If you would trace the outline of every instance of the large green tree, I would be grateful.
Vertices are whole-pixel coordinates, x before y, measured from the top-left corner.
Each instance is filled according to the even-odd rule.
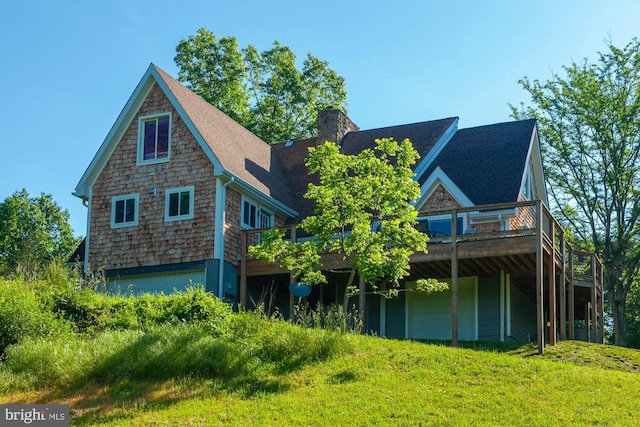
[[[542,146],[550,192],[559,216],[571,229],[576,236],[590,245],[587,249],[595,250],[602,260],[604,268],[604,285],[614,323],[615,342],[619,345],[627,345],[626,305],[628,296],[640,267],[640,40],[634,39],[622,49],[608,42],[608,51],[599,54],[596,62],[583,61],[564,67],[564,77],[556,74],[546,81],[524,79],[519,82],[531,94],[532,106],[511,109],[516,119],[524,116],[537,118],[542,139]]]
[[[58,205],[49,194],[42,194],[38,197],[30,197],[27,191],[23,189],[6,198],[0,205],[0,275],[13,275],[20,268],[24,273],[31,275],[37,272],[41,267],[55,259],[66,259],[77,246],[78,242],[69,223],[69,214]]]
[[[356,155],[341,154],[339,146],[331,141],[311,149],[305,162],[310,174],[318,174],[319,184],[309,184],[305,198],[315,201],[315,214],[303,219],[298,227],[315,238],[295,243],[284,239],[284,230],[273,229],[263,233],[262,243],[249,248],[249,253],[261,260],[269,262],[278,262],[302,283],[313,284],[327,283],[323,274],[322,253],[338,253],[348,264],[351,270],[345,292],[344,305],[345,310],[349,297],[356,294],[359,290],[353,284],[354,276],[359,275],[376,290],[393,294],[402,278],[409,274],[409,257],[416,252],[426,252],[427,236],[415,229],[417,212],[413,203],[420,195],[420,185],[415,181],[411,167],[419,157],[408,138],[400,143],[392,139],[384,138],[376,141],[376,149],[366,149]],[[441,289],[447,285],[433,280],[418,280],[418,290],[427,291]]]
[[[275,41],[272,48],[261,52],[251,44],[242,50],[234,37],[217,38],[213,32],[201,28],[195,34],[179,42],[174,60],[179,69],[178,79],[199,95],[267,142],[272,143],[311,137],[315,134],[317,111],[331,107],[346,110],[345,80],[329,67],[328,63],[308,53],[299,70],[296,56],[290,48]]]

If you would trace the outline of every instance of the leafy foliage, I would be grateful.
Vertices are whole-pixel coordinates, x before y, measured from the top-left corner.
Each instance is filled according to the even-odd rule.
[[[625,305],[631,286],[640,269],[640,243],[638,237],[640,230],[640,40],[634,38],[626,47],[618,48],[609,43],[609,52],[600,53],[597,63],[581,62],[564,67],[566,78],[555,74],[550,80],[543,82],[524,78],[519,82],[531,95],[533,105],[519,110],[511,107],[515,118],[534,117],[538,120],[549,188],[560,217],[571,229],[573,233],[598,253],[602,260],[605,272],[605,285],[613,316],[616,343],[624,345],[626,340]]]
[[[88,288],[79,289],[71,288],[55,293],[53,311],[70,320],[81,333],[95,333],[107,330],[148,330],[160,325],[177,324],[196,324],[207,327],[210,333],[219,335],[223,332],[226,317],[231,313],[231,308],[201,287],[193,286],[182,292],[175,292],[169,295],[159,294],[144,294],[139,297],[110,295],[96,292]]]
[[[58,335],[65,336],[71,331],[71,325],[61,320],[52,312],[46,306],[32,286],[21,281],[1,281],[0,286],[0,356],[9,345],[15,344],[28,337],[49,337]]]
[[[417,213],[412,203],[420,194],[420,186],[414,179],[411,167],[419,157],[408,138],[399,143],[391,138],[376,139],[376,149],[366,149],[356,155],[341,154],[337,144],[330,142],[310,149],[306,162],[310,174],[318,174],[319,184],[310,184],[304,198],[315,200],[315,214],[302,220],[299,227],[315,238],[301,242],[293,242],[283,239],[284,231],[274,229],[264,232],[261,244],[249,248],[249,253],[261,260],[269,262],[280,262],[281,266],[290,271],[300,282],[314,284],[327,283],[322,271],[321,254],[327,252],[339,253],[366,282],[378,289],[382,283],[391,289],[399,285],[399,280],[408,275],[409,267],[409,257],[416,252],[426,252],[427,236],[414,228]],[[352,273],[347,286],[347,293],[354,293]],[[421,290],[437,289],[420,280]],[[344,304],[346,310],[347,294]]]
[[[0,203],[0,275],[12,276],[20,269],[26,276],[31,276],[52,260],[69,257],[79,242],[73,235],[73,231],[69,223],[69,213],[64,210],[53,200],[51,195],[42,194],[38,197],[31,198],[27,191],[24,189],[15,193]]]
[[[275,41],[272,48],[261,52],[251,44],[241,50],[235,37],[217,38],[213,32],[201,28],[195,34],[179,42],[174,60],[179,69],[178,79],[208,102],[215,106],[265,141],[270,143],[313,137],[316,127],[317,111],[332,107],[346,109],[345,80],[329,67],[328,63],[308,54],[302,65],[302,69],[298,69],[296,56],[290,48]]]

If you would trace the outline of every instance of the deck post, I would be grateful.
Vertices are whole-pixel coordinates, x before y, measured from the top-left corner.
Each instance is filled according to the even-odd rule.
[[[567,306],[566,283],[566,242],[563,229],[559,227],[560,237],[561,266],[560,277],[559,304],[559,314],[560,340],[567,340],[567,329],[566,324],[567,320],[566,311]]]
[[[575,297],[574,278],[573,273],[574,269],[573,264],[574,253],[572,247],[569,250],[569,269],[568,267],[570,278],[569,276],[568,291],[568,337],[571,341],[575,339]]]
[[[548,291],[549,305],[549,319],[550,323],[549,330],[549,345],[553,346],[556,345],[557,329],[556,297],[556,285],[555,264],[556,260],[555,253],[555,225],[552,218],[549,218],[551,235],[549,236],[551,241],[551,246],[549,255],[550,259],[549,268],[549,287]]]
[[[543,355],[545,342],[544,331],[544,296],[543,292],[544,274],[543,244],[542,225],[543,220],[541,200],[537,200],[536,205],[536,289],[536,298],[537,332],[538,354]]]
[[[247,291],[247,279],[246,268],[247,246],[247,234],[246,230],[242,230],[241,235],[241,251],[240,274],[240,306],[246,309]]]
[[[584,326],[585,334],[585,341],[587,342],[591,342],[591,302],[586,302],[584,311],[585,313],[585,328]]]
[[[451,284],[452,306],[452,345],[457,348],[458,344],[458,269],[457,246],[457,212],[455,208],[451,212],[451,238],[452,242],[451,265]]]
[[[601,322],[600,323],[600,338],[599,343],[604,345],[604,299],[603,290],[602,285],[603,287],[602,278],[603,278],[602,271],[602,265],[598,261],[599,270],[598,276],[596,284],[599,284],[599,290],[598,294],[600,299],[599,310]]]
[[[591,255],[591,263],[592,285],[591,296],[592,304],[591,308],[592,312],[591,314],[592,320],[592,327],[591,327],[593,335],[591,342],[599,342],[598,337],[598,308],[597,277],[596,264],[596,259],[595,255]],[[602,322],[602,319],[599,320]]]

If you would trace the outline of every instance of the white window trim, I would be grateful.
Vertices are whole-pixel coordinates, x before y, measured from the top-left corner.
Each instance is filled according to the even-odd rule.
[[[172,140],[171,136],[172,132],[172,115],[170,111],[162,113],[144,116],[139,117],[138,121],[137,156],[137,165],[148,165],[162,163],[170,162]],[[144,123],[150,120],[159,118],[162,117],[169,117],[168,142],[168,152],[166,158],[157,159],[144,160]]]
[[[193,219],[194,217],[195,193],[194,186],[189,186],[183,187],[169,189],[165,190],[165,222],[170,222]],[[189,214],[183,215],[169,216],[170,200],[170,194],[185,192],[186,191],[190,193],[189,202]]]
[[[120,196],[116,196],[112,197],[111,208],[111,228],[118,228],[133,227],[138,225],[139,211],[139,194],[135,193],[137,194],[132,194]],[[116,203],[119,201],[125,201],[133,198],[135,207],[134,214],[134,219],[133,221],[118,223],[115,222],[115,217]]]
[[[245,223],[244,220],[245,203],[248,203],[256,207],[256,213],[258,216],[260,212],[264,212],[264,213],[269,215],[270,219],[270,224],[267,228],[274,227],[274,214],[270,211],[264,208],[252,200],[242,197],[241,212],[240,221],[242,228],[249,230],[257,228],[263,228],[261,227],[253,227]],[[258,217],[254,220],[256,220],[256,226],[260,222]]]

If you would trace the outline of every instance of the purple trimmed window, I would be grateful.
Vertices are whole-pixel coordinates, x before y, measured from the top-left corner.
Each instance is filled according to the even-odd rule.
[[[143,121],[143,130],[144,134],[143,139],[143,160],[154,160],[168,158],[169,152],[169,115]]]

